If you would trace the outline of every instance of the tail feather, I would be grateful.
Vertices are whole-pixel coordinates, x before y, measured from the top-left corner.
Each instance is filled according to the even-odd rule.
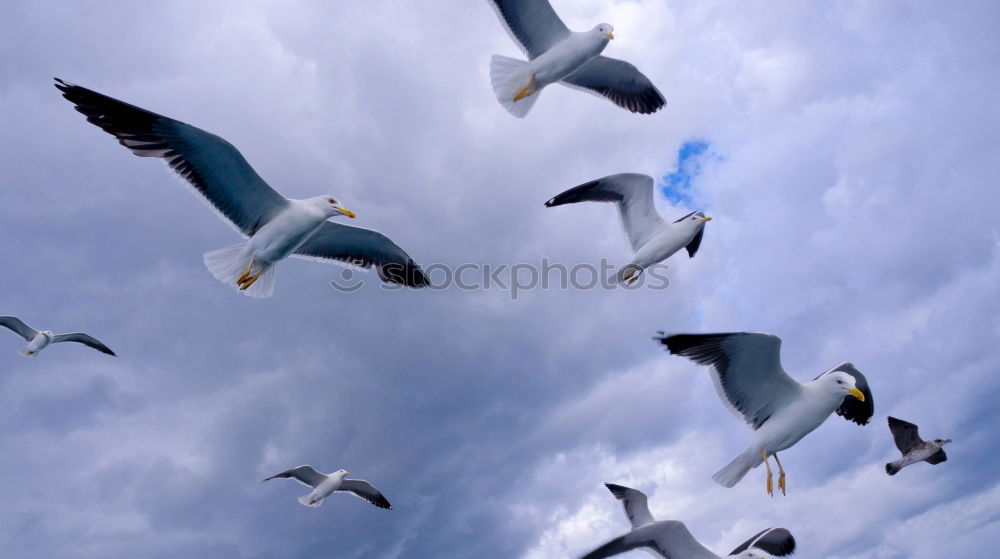
[[[530,110],[540,94],[540,89],[535,84],[528,62],[507,57],[496,55],[491,58],[490,69],[491,82],[495,94],[501,105],[511,114],[522,119]],[[515,97],[522,93],[526,89],[531,93],[515,101]]]
[[[901,470],[900,466],[893,462],[885,464],[885,469],[888,475],[893,476]]]
[[[298,498],[298,500],[302,505],[315,508],[320,506],[323,501],[322,499],[316,500],[311,499],[311,494],[309,495],[305,495]]]
[[[738,483],[750,470],[760,464],[761,460],[760,455],[751,449],[748,449],[731,461],[729,464],[713,475],[713,480],[726,487],[732,487]]]
[[[207,252],[203,256],[204,263],[210,272],[219,280],[238,289],[237,281],[247,270],[251,263],[251,256],[247,248],[247,243],[242,243]],[[273,293],[275,278],[274,266],[269,266],[253,284],[242,292],[247,295],[254,297],[270,297]],[[258,273],[263,270],[255,265],[253,273]]]

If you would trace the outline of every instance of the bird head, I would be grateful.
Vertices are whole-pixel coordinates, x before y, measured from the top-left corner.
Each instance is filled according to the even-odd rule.
[[[39,333],[45,336],[50,338],[54,336],[54,334],[53,332],[48,330],[43,330],[45,331],[40,331]]]
[[[834,371],[822,377],[824,384],[836,393],[840,395],[853,397],[861,401],[865,401],[865,396],[856,386],[856,381],[854,377],[842,371]]]
[[[754,550],[747,550],[735,556],[741,559],[768,559],[768,556]]]
[[[592,32],[600,36],[605,39],[610,40],[614,39],[613,30],[613,26],[606,23],[602,23],[593,28]]]
[[[707,222],[712,220],[713,218],[705,216],[703,212],[699,211],[695,211],[681,218],[674,222],[681,229],[693,233],[701,229]]]
[[[340,469],[334,474],[336,475],[342,479],[351,474],[350,473],[350,472],[344,469]]]
[[[950,439],[934,439],[934,441],[933,442],[939,446],[942,446],[947,443],[951,443],[953,441]]]
[[[335,217],[340,215],[344,215],[350,218],[355,218],[356,214],[352,211],[345,208],[332,196],[327,195],[319,197],[313,199],[314,203],[329,217]]]

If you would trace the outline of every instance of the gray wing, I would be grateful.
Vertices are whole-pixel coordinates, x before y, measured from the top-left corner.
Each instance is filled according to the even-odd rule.
[[[250,236],[287,206],[288,201],[263,180],[234,146],[220,137],[184,123],[145,110],[82,87],[57,79],[56,86],[87,120],[117,138],[119,142],[138,156],[162,158],[224,217],[246,236]]]
[[[87,334],[86,333],[73,333],[61,334],[53,336],[52,343],[71,342],[80,343],[106,354],[116,356],[112,350],[95,338]]]
[[[938,464],[947,460],[947,455],[943,449],[939,449],[936,453],[925,459],[925,461],[933,465]]]
[[[309,465],[303,465],[293,468],[266,478],[263,482],[278,478],[290,478],[310,487],[314,488],[327,479],[327,476],[317,471]]]
[[[780,338],[769,334],[755,333],[687,334],[666,335],[661,332],[659,337],[654,338],[667,347],[671,354],[684,356],[699,364],[712,366],[713,380],[720,396],[737,415],[741,417],[756,430],[768,420],[775,412],[797,398],[801,390],[801,385],[786,374],[780,363]]]
[[[616,203],[623,227],[628,237],[632,250],[636,251],[652,238],[665,230],[666,226],[660,215],[656,212],[653,199],[654,179],[648,175],[633,173],[621,173],[600,178],[572,188],[552,198],[545,203],[546,208],[584,201],[607,202]]]
[[[646,547],[652,548],[655,543],[652,539],[644,539],[636,538],[631,534],[627,534],[613,539],[583,556],[582,559],[602,559],[616,555],[635,549]],[[661,553],[661,556],[667,559],[673,559],[668,556]]]
[[[866,378],[851,362],[844,362],[824,374],[836,371],[844,372],[854,377],[857,389],[863,393],[865,397],[864,402],[852,397],[845,397],[843,402],[836,412],[840,416],[859,425],[866,425],[874,414],[874,400]]]
[[[643,547],[666,559],[718,559],[718,556],[700,544],[681,521],[659,521],[633,530],[628,534],[612,540],[588,554],[583,559],[599,559],[612,556],[637,548]]]
[[[564,84],[607,98],[618,106],[638,114],[652,114],[666,105],[666,100],[652,82],[633,65],[624,61],[599,55],[586,63],[579,69],[563,80]]]
[[[364,480],[354,479],[344,479],[337,491],[344,491],[349,492],[361,498],[378,507],[391,510],[391,505],[385,497],[373,486],[368,482]]]
[[[638,490],[615,484],[605,483],[606,487],[612,492],[617,499],[623,501],[624,510],[633,528],[654,522],[654,520],[648,508],[647,497],[644,493]]]
[[[560,41],[569,35],[569,30],[554,11],[548,0],[489,0],[508,33],[514,39],[525,55],[532,59],[547,51],[554,44]]]
[[[23,338],[27,341],[32,341],[35,336],[37,336],[38,332],[16,317],[12,316],[0,316],[0,325],[9,329]]]
[[[901,453],[906,454],[917,445],[923,442],[919,435],[918,427],[914,424],[889,416],[888,419],[888,424],[894,439],[895,444]]]
[[[788,555],[794,552],[796,545],[795,539],[787,529],[781,528],[769,528],[760,532],[752,537],[732,551],[729,555],[733,556],[743,552],[752,547],[759,549],[771,555],[778,557]]]
[[[385,282],[402,284],[410,287],[419,288],[429,285],[429,281],[421,269],[405,251],[384,235],[376,231],[326,221],[319,230],[311,236],[292,255],[306,258],[337,261],[363,268],[375,266],[379,276]]]

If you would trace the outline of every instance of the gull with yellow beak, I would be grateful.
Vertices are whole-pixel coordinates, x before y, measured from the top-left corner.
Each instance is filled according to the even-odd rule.
[[[397,245],[380,232],[329,222],[329,218],[343,216],[354,218],[355,214],[329,195],[298,200],[285,198],[263,180],[234,146],[220,137],[179,121],[153,113],[85,88],[56,79],[56,86],[87,120],[117,138],[119,142],[138,156],[161,158],[248,241],[204,254],[205,265],[216,278],[235,287],[245,294],[256,297],[269,297],[273,293],[276,263],[290,256],[339,262],[366,268],[375,266],[382,281],[416,287],[426,286],[428,282],[420,267]]]
[[[655,208],[653,199],[654,179],[648,175],[633,173],[621,173],[594,180],[568,190],[547,201],[544,206],[551,207],[584,201],[605,202],[614,202],[617,206],[622,225],[626,233],[635,256],[632,262],[620,269],[617,274],[617,281],[631,284],[638,280],[645,269],[666,259],[683,248],[687,250],[690,258],[694,257],[702,242],[705,223],[713,219],[698,211],[691,212],[670,224],[665,223]]]
[[[342,469],[330,474],[324,474],[316,470],[309,465],[303,465],[285,471],[267,478],[263,482],[278,478],[293,479],[313,489],[310,493],[298,498],[299,503],[309,507],[318,507],[326,497],[335,492],[348,492],[380,508],[391,509],[391,504],[375,487],[365,480],[351,479],[345,477],[351,473]]]
[[[550,84],[559,83],[607,98],[617,105],[634,113],[646,114],[653,113],[665,105],[666,101],[650,80],[630,63],[599,55],[614,37],[613,26],[604,22],[585,32],[571,32],[561,20],[547,0],[489,0],[511,36],[529,59],[525,61],[497,55],[492,57],[490,65],[491,83],[498,100],[507,111],[518,118],[523,118],[530,110],[543,88]]]
[[[732,487],[742,479],[749,470],[764,463],[767,469],[767,493],[773,495],[772,471],[766,458],[773,456],[779,469],[778,488],[785,494],[785,473],[776,454],[793,446],[806,435],[818,427],[834,412],[848,420],[863,426],[868,423],[874,412],[872,395],[866,378],[850,362],[844,362],[806,383],[798,383],[784,371],[780,362],[780,338],[771,334],[755,333],[685,334],[665,335],[661,332],[655,339],[661,343],[673,354],[686,357],[700,364],[710,366],[715,387],[722,400],[733,413],[747,422],[756,433],[746,450],[713,476],[713,480],[726,487]]]

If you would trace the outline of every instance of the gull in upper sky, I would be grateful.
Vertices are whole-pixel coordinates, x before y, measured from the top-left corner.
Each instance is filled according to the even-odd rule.
[[[921,438],[916,425],[890,416],[887,421],[896,446],[902,454],[901,459],[885,464],[886,472],[891,476],[896,474],[903,468],[920,461],[925,461],[933,465],[938,464],[947,460],[947,456],[942,445],[952,442],[951,439],[935,439],[926,441]]]
[[[341,216],[354,218],[355,214],[329,195],[299,200],[285,198],[266,183],[233,145],[220,137],[179,121],[150,112],[85,88],[56,79],[56,86],[87,120],[117,138],[119,142],[138,156],[163,158],[175,172],[183,178],[226,220],[249,240],[204,254],[205,265],[216,278],[253,297],[270,297],[274,288],[276,263],[290,256],[336,262],[367,268],[375,266],[382,281],[420,287],[429,284],[426,276],[410,256],[386,236],[375,231],[331,222],[330,218]]]
[[[80,343],[109,355],[117,356],[112,350],[95,338],[85,333],[79,333],[56,334],[47,330],[39,331],[32,328],[15,316],[0,316],[0,326],[6,327],[26,340],[28,344],[23,354],[30,357],[35,357],[41,351],[53,343],[71,342]]]
[[[665,335],[661,332],[655,339],[664,344],[671,354],[687,357],[699,364],[711,366],[712,378],[719,396],[733,413],[747,422],[755,432],[749,447],[712,478],[724,487],[732,487],[742,479],[749,470],[764,463],[767,469],[767,493],[773,495],[772,471],[767,459],[773,456],[779,469],[778,488],[785,494],[785,473],[776,453],[791,447],[822,424],[833,412],[860,425],[867,424],[874,412],[873,399],[866,378],[850,362],[844,362],[805,383],[796,382],[783,369],[780,362],[780,338],[771,334],[755,333],[687,334]]]
[[[612,25],[602,23],[585,32],[571,32],[560,19],[547,0],[489,0],[511,36],[529,59],[525,61],[496,55],[491,58],[490,69],[492,86],[500,104],[514,116],[522,118],[528,113],[544,87],[553,83],[559,83],[607,98],[617,105],[634,113],[650,114],[665,106],[666,101],[649,79],[628,62],[599,55],[614,37]]]
[[[632,173],[622,173],[597,179],[565,191],[546,202],[545,206],[550,207],[583,201],[612,202],[616,203],[623,228],[636,258],[617,273],[617,279],[632,284],[638,279],[645,269],[666,259],[683,248],[687,250],[689,257],[693,258],[699,248],[703,238],[705,223],[713,219],[698,211],[692,212],[669,224],[664,221],[654,207],[653,196],[654,179],[648,175]]]
[[[351,473],[342,469],[330,474],[324,474],[317,471],[309,465],[303,465],[285,471],[267,478],[263,482],[278,478],[291,478],[313,489],[310,493],[297,499],[301,504],[311,507],[318,507],[326,497],[335,492],[348,492],[380,508],[388,509],[392,508],[387,499],[373,486],[365,480],[351,479],[345,479]]]
[[[698,542],[682,522],[673,520],[656,521],[649,510],[646,496],[642,491],[619,485],[605,483],[606,487],[623,503],[625,513],[632,526],[631,531],[608,542],[587,554],[582,559],[601,559],[636,549],[644,549],[654,556],[666,559],[719,559],[721,558]],[[779,557],[794,553],[796,543],[791,533],[785,528],[768,528],[755,535],[732,551],[728,556],[746,559],[764,559],[768,554]]]

